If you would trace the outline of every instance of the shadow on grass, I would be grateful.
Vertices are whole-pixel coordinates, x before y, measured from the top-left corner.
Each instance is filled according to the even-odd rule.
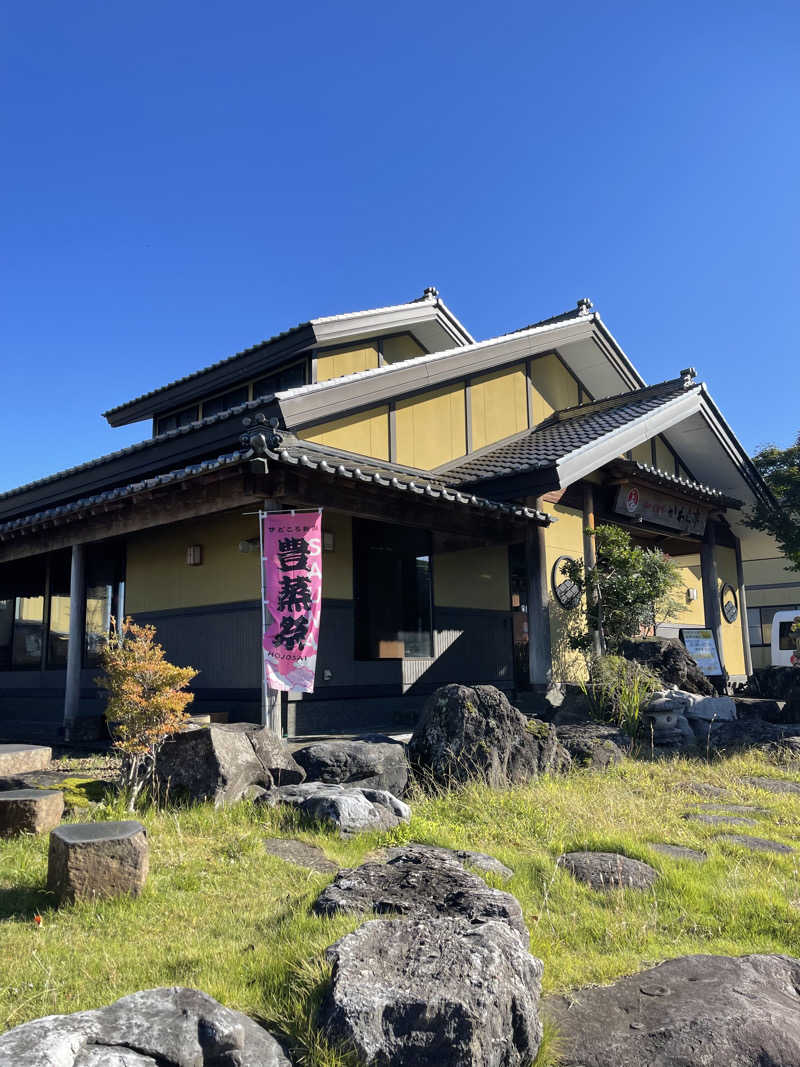
[[[34,915],[53,909],[57,906],[57,900],[54,894],[43,886],[38,887],[26,887],[0,888],[0,920],[9,919],[28,919],[33,920]]]

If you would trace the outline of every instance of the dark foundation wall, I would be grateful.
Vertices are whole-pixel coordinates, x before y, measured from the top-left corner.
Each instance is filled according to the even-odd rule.
[[[41,671],[5,671],[0,674],[0,740],[58,741],[63,723],[65,671],[61,670]],[[103,694],[92,680],[100,673],[96,667],[81,670],[81,689],[79,711],[80,720],[77,726],[77,736],[92,739],[102,734],[102,719],[105,702]]]

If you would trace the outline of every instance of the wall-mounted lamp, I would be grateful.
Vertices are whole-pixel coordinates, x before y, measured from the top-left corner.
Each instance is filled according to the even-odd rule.
[[[241,553],[248,553],[257,552],[259,549],[259,538],[242,539],[238,544],[238,551]]]
[[[187,546],[185,560],[187,566],[198,566],[202,564],[202,545],[197,544]]]
[[[686,593],[687,601],[692,602],[696,601],[698,598],[698,592],[696,588],[687,588]]]
[[[331,552],[335,550],[335,534],[331,531],[322,530],[322,549],[326,552]]]

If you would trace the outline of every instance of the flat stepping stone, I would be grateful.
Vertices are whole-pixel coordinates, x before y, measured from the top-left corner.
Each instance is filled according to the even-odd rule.
[[[722,815],[729,814],[745,814],[749,813],[758,814],[768,814],[767,809],[757,805],[729,803],[721,802],[717,803],[711,802],[704,802],[695,805],[696,810],[710,810]]]
[[[320,873],[331,873],[339,870],[339,865],[327,858],[321,848],[296,839],[270,838],[265,841],[265,847],[268,853],[276,857],[296,865],[301,866]]]
[[[786,854],[792,853],[796,850],[787,845],[769,840],[748,835],[742,834],[720,834],[715,840],[739,845],[742,847],[755,851],[781,853],[779,854]]]
[[[0,744],[0,777],[42,770],[48,767],[52,758],[52,749],[46,746],[23,744]]]
[[[776,794],[800,794],[800,782],[786,779],[777,779],[766,777],[755,776],[742,778],[741,782],[752,787]]]
[[[739,816],[731,815],[715,815],[690,812],[686,812],[682,817],[687,820],[691,820],[705,824],[714,826],[719,825],[730,825],[755,826],[756,824],[754,820]]]
[[[655,869],[643,862],[620,854],[607,852],[580,851],[562,854],[556,863],[566,868],[578,880],[597,890],[604,891],[621,888],[629,888],[643,890],[651,887],[660,876]]]
[[[12,837],[23,833],[38,834],[49,832],[60,823],[64,809],[64,800],[63,793],[57,790],[48,790],[34,788],[0,791],[0,837]]]
[[[73,901],[79,899],[125,895],[137,896],[143,887],[149,870],[149,847],[144,826],[136,820],[70,824],[61,826],[51,832],[48,862],[48,888],[61,901]]]
[[[431,846],[412,843],[408,845],[386,849],[383,854],[388,861],[404,855],[409,855],[414,853],[436,855],[454,859],[462,865],[496,875],[505,880],[512,878],[515,872],[494,857],[484,853],[468,850],[454,850],[441,846]]]
[[[708,859],[706,853],[684,846],[665,843],[650,843],[650,847],[655,851],[679,861],[684,860],[695,862],[704,862]]]
[[[519,902],[509,893],[488,887],[481,877],[465,869],[452,855],[435,854],[430,849],[408,849],[386,863],[368,862],[355,869],[342,869],[316,900],[312,910],[319,915],[331,915],[339,913],[362,913],[395,914],[410,918],[461,918],[473,923],[497,920],[505,922],[517,932],[527,946],[529,938]]]
[[[715,797],[723,797],[727,795],[727,790],[722,787],[716,786],[709,783],[689,781],[680,783],[678,788],[685,791],[695,793],[702,796]]]

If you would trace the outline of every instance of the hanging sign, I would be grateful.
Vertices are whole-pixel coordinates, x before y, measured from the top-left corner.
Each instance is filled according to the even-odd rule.
[[[578,587],[562,570],[564,564],[574,562],[571,556],[563,555],[558,557],[553,566],[551,576],[551,583],[553,594],[557,602],[566,610],[571,610],[579,605],[581,598],[581,592]]]
[[[315,675],[322,595],[321,511],[288,513],[261,513],[262,544],[262,567],[264,619],[262,647],[264,656],[265,685],[270,689],[313,692]]]
[[[735,590],[730,584],[725,584],[722,588],[720,596],[720,601],[722,613],[727,622],[731,624],[738,618],[738,603]]]
[[[694,629],[680,628],[680,637],[688,652],[695,661],[703,674],[707,676],[719,676],[723,673],[714,636],[710,629]]]
[[[672,497],[642,485],[623,484],[619,487],[614,508],[616,513],[684,532],[702,535],[705,529],[708,513],[708,509],[698,505]]]

